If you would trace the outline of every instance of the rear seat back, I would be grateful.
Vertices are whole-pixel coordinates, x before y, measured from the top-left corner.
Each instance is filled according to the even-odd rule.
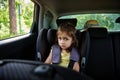
[[[42,28],[44,29],[41,29],[38,36],[36,45],[37,51],[36,59],[42,61],[40,62],[44,62],[49,54],[49,47],[51,46],[48,45],[47,34],[48,29]]]
[[[109,36],[106,28],[88,28],[86,32],[87,34],[88,32],[89,36],[85,35],[83,36],[87,36],[89,40],[89,52],[87,56],[87,62],[85,68],[85,73],[98,80],[99,79],[110,79],[114,77],[114,65],[113,50],[113,46],[111,37]],[[84,44],[83,42],[82,44]]]
[[[114,53],[115,65],[115,73],[117,80],[120,80],[120,32],[112,32],[111,31],[110,36],[112,36],[113,44],[114,49]]]

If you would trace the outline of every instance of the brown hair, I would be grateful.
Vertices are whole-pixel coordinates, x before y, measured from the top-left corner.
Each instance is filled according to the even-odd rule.
[[[68,36],[72,37],[73,41],[73,42],[70,48],[75,47],[77,47],[78,43],[77,39],[76,38],[76,31],[75,26],[70,23],[62,23],[64,24],[60,24],[57,32],[57,36],[58,36],[60,32],[65,32]]]
[[[89,28],[95,26],[99,26],[99,24],[97,20],[90,20],[86,21],[86,22],[84,26],[84,28]]]

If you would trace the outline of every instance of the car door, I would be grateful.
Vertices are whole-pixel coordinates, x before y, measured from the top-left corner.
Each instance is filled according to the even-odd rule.
[[[37,25],[38,21],[37,23],[38,16],[39,16],[37,11],[39,11],[39,6],[36,4],[34,4],[33,19],[32,23],[31,24],[31,28],[28,33],[21,35],[19,35],[12,37],[1,40],[0,41],[0,59],[24,59],[31,60],[35,60],[36,48],[36,42],[38,31]]]

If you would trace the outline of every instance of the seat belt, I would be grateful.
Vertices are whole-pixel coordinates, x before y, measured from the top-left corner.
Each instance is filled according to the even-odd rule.
[[[81,71],[84,72],[85,71],[86,63],[88,62],[88,58],[90,49],[90,36],[89,32],[85,31],[83,35],[83,40],[81,41],[84,41],[82,45],[81,54]]]

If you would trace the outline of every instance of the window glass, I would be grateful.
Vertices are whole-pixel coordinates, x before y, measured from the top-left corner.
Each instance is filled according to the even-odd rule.
[[[120,14],[116,14],[112,13],[110,14],[81,14],[77,15],[79,14],[75,15],[69,15],[60,17],[60,19],[67,18],[77,18],[77,24],[76,28],[79,29],[83,29],[84,25],[87,20],[97,20],[99,22],[99,26],[102,27],[106,27],[110,32],[111,30],[114,31],[112,30],[117,31],[119,30],[120,32],[120,24],[119,23],[115,23],[115,21],[119,16],[120,18]]]
[[[0,40],[16,36],[25,34],[30,32],[31,27],[33,19],[34,5],[34,3],[30,0],[0,0],[0,14],[1,12],[0,17]]]
[[[46,11],[44,15],[44,17],[43,24],[44,28],[49,28],[50,26],[51,21],[53,17],[50,11]]]

